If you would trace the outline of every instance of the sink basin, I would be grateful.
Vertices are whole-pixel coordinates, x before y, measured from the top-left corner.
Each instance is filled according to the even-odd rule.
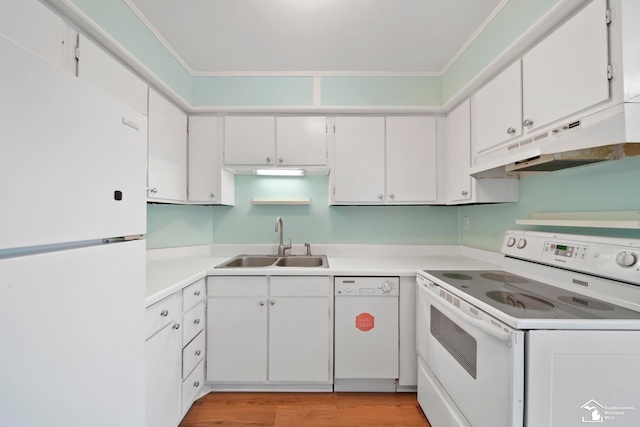
[[[215,267],[216,268],[248,268],[271,267],[307,267],[305,268],[315,267],[328,268],[328,261],[326,255],[308,256],[301,256],[297,255],[280,257],[276,255],[239,255]]]
[[[282,267],[329,267],[325,256],[295,256],[293,257],[283,257],[278,259],[275,266]]]

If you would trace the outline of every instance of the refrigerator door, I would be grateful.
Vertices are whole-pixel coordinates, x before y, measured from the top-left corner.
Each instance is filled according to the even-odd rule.
[[[139,427],[145,425],[144,334],[145,241],[140,240],[10,258],[0,259],[0,339],[0,426],[25,427]]]
[[[141,234],[146,232],[146,147],[147,121],[145,116],[101,91],[0,36],[0,56],[4,59],[0,65],[0,190],[3,199],[0,205],[0,250]]]

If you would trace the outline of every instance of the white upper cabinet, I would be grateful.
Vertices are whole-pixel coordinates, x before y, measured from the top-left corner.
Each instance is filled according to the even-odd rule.
[[[385,161],[385,117],[335,117],[334,164],[331,172],[333,185],[332,202],[337,204],[384,203],[385,194],[385,179],[384,175]]]
[[[333,204],[414,204],[435,203],[437,196],[436,122],[434,117],[336,117],[333,159],[331,200]]]
[[[277,160],[277,165],[282,166],[321,166],[326,165],[327,159],[327,119],[323,116],[293,116],[289,117],[276,117],[277,129],[276,130]]]
[[[180,110],[151,88],[149,94],[149,110],[148,117],[149,125],[148,148],[148,198],[153,201],[178,202],[183,202],[187,200],[187,115]]]
[[[0,13],[0,34],[14,41],[44,59],[70,72],[75,75],[75,59],[73,55],[75,39],[75,32],[57,15],[38,0],[2,0],[2,13]]]
[[[229,165],[259,165],[272,166],[276,164],[275,153],[275,117],[271,116],[228,116],[224,118],[224,164]]]
[[[523,120],[526,131],[532,131],[609,99],[609,82],[607,74],[608,60],[608,33],[606,20],[607,0],[595,0],[523,56]]]
[[[521,61],[517,61],[481,89],[474,95],[476,124],[475,129],[475,151],[480,153],[485,152],[492,148],[500,146],[506,142],[522,135],[522,82]]]
[[[448,204],[453,204],[471,202],[472,198],[472,178],[469,173],[471,162],[471,129],[470,102],[468,99],[447,115],[446,124],[446,200]]]
[[[85,80],[146,115],[147,111],[147,84],[115,59],[80,33],[78,43],[79,54],[77,76]]]
[[[224,120],[224,165],[281,166],[326,166],[327,146],[327,126],[326,117],[320,116],[298,116],[284,117],[262,116],[226,116]]]
[[[386,117],[386,201],[390,203],[427,203],[436,201],[437,195],[436,117]]]
[[[188,146],[188,201],[196,203],[219,204],[231,205],[235,204],[234,187],[234,178],[231,173],[221,168],[219,149],[219,119],[214,116],[190,116],[189,121]]]

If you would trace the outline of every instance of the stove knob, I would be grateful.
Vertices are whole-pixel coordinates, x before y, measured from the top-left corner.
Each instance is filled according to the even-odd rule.
[[[509,247],[513,247],[515,245],[516,241],[517,240],[513,237],[509,237],[506,243],[506,246]]]
[[[381,289],[383,293],[387,293],[391,292],[392,288],[392,284],[391,283],[387,281],[382,284]]]
[[[520,239],[519,239],[517,243],[517,247],[518,249],[522,249],[526,246],[527,242],[526,239],[522,238]]]
[[[638,260],[638,255],[634,253],[630,252],[621,252],[617,255],[616,259],[616,263],[620,266],[626,268],[627,268],[631,267],[637,264]]]

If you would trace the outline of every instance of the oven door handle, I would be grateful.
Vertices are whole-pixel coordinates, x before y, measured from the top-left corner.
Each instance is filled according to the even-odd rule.
[[[439,292],[435,290],[441,288],[437,285],[432,283],[426,284],[428,283],[421,282],[419,287],[435,298],[430,301],[430,304],[438,306],[439,308],[450,312],[454,311],[462,317],[466,321],[484,332],[501,341],[509,343],[511,346],[511,333],[488,325],[484,321],[477,319],[461,310],[452,306],[453,307],[449,307],[440,300]],[[430,286],[436,289],[429,289]]]

